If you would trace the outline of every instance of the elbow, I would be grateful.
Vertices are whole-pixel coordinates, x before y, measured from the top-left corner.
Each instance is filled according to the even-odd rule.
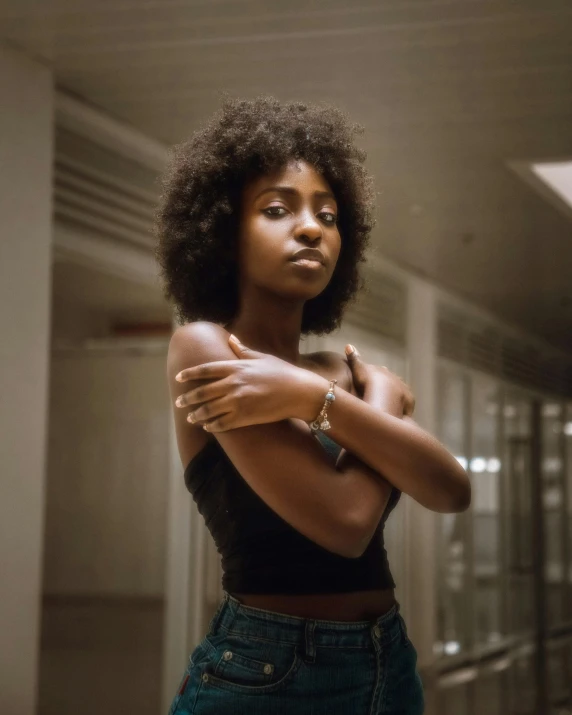
[[[463,480],[457,485],[455,489],[450,491],[443,509],[441,509],[442,513],[460,513],[468,510],[471,504],[472,491],[470,481],[465,473]]]

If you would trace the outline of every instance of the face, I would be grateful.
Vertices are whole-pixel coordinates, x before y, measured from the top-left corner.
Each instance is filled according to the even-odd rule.
[[[239,234],[240,277],[241,287],[247,283],[288,298],[307,300],[320,294],[327,285],[333,273],[341,248],[341,241],[337,223],[338,206],[332,191],[325,179],[308,162],[294,161],[276,173],[258,178],[246,186],[242,198],[242,211]]]

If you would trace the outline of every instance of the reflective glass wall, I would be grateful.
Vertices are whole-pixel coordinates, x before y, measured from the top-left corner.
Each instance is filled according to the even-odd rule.
[[[437,713],[536,715],[539,701],[546,692],[546,707],[543,713],[559,714],[572,706],[572,413],[568,404],[442,360],[437,370],[438,436],[466,469],[472,482],[473,496],[470,510],[462,514],[438,516],[438,596],[436,656],[438,676]],[[535,533],[542,536],[536,544]]]
[[[468,516],[465,512],[460,514],[443,514],[439,520],[439,547],[440,558],[437,565],[438,571],[438,611],[437,615],[439,639],[435,645],[435,654],[447,658],[462,655],[470,648],[468,622],[471,607],[467,600],[471,591],[469,587],[469,560],[470,537]],[[440,367],[438,373],[437,384],[439,427],[439,438],[465,468],[469,465],[467,393],[470,382],[462,371],[454,368]]]

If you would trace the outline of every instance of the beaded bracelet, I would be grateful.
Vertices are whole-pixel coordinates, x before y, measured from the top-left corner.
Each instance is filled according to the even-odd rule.
[[[337,380],[331,380],[329,384],[329,388],[325,398],[324,404],[316,419],[309,425],[313,433],[319,430],[324,431],[330,429],[331,426],[327,418],[327,411],[331,403],[335,400],[335,396],[333,390]]]

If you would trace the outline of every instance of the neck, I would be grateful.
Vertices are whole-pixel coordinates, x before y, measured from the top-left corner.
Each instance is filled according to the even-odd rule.
[[[263,297],[258,295],[251,299],[247,296],[242,296],[240,309],[237,315],[225,328],[239,339],[244,345],[255,350],[271,354],[293,364],[298,364],[300,360],[299,346],[301,334],[302,315],[304,302],[300,301],[294,302],[267,295]]]

